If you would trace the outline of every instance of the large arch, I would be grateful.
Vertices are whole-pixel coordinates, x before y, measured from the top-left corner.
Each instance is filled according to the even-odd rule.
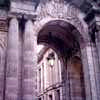
[[[66,86],[66,89],[64,91],[66,95],[65,96],[65,100],[66,100],[67,96],[68,98],[68,92],[70,91],[69,87],[66,85],[68,80],[67,77],[68,79],[68,75],[67,73],[68,69],[67,62],[71,57],[75,55],[75,54],[80,52],[80,44],[84,43],[84,40],[76,28],[72,25],[62,20],[54,20],[52,21],[51,21],[45,24],[43,28],[39,31],[37,40],[38,44],[41,44],[42,43],[49,46],[51,48],[56,51],[58,55],[62,62],[61,61],[62,65],[62,76],[63,82],[65,79],[64,85],[64,89]],[[82,99],[82,100],[85,99],[85,95],[83,98],[81,95],[75,95],[77,96],[74,98],[78,98],[78,97]],[[80,76],[82,75],[78,74],[78,78],[82,77]],[[70,95],[72,95],[71,97],[72,98],[72,96],[75,96],[74,94],[69,94]],[[71,82],[73,82],[77,81],[75,78],[74,81]],[[72,72],[69,73],[73,76]],[[80,87],[81,90],[81,87],[82,86],[78,86],[76,87]],[[80,82],[80,79],[77,80]],[[82,92],[85,90],[82,90],[83,91],[79,91]],[[84,78],[83,81],[84,83]],[[82,69],[81,67],[80,69]],[[71,92],[73,92],[72,90]],[[83,93],[79,93],[81,94]],[[70,97],[69,95],[69,99]],[[82,76],[83,78],[83,75]],[[64,97],[63,98],[64,100]]]
[[[62,2],[63,3],[55,2],[52,0],[51,1],[46,3],[45,5],[41,4],[39,5],[36,12],[37,14],[37,18],[35,22],[34,23],[35,28],[34,29],[36,35],[38,35],[39,31],[43,28],[45,24],[49,23],[50,21],[61,20],[71,24],[72,25],[78,30],[84,39],[85,43],[87,41],[89,41],[89,36],[88,32],[89,34],[88,26],[85,22],[83,18],[84,17],[82,13],[78,8],[71,4]]]
[[[75,50],[75,48],[78,48],[78,50],[75,51],[75,53],[73,55],[71,55],[71,53],[70,54],[72,57],[73,55],[76,54],[77,52],[81,52],[80,48],[84,48],[84,46],[88,45],[88,42],[90,42],[90,38],[88,33],[89,33],[89,30],[88,30],[88,25],[84,22],[84,20],[82,19],[82,14],[81,11],[73,5],[72,4],[68,4],[68,3],[67,4],[63,2],[64,3],[54,2],[54,1],[50,1],[50,2],[44,5],[40,4],[39,7],[37,8],[37,14],[39,15],[37,16],[37,20],[34,22],[34,35],[36,35],[37,36],[38,43],[43,43],[50,46],[52,49],[54,49],[58,54],[61,57],[61,56],[65,58],[62,60],[63,62],[62,66],[68,66],[65,64],[66,63],[66,60],[64,60],[69,58],[66,58],[66,54],[69,54],[69,52],[66,53],[67,50],[66,48],[72,48],[73,50],[72,51],[74,51]],[[63,97],[63,100],[65,100],[68,99],[69,100],[69,96],[68,96],[69,95],[68,92],[69,92],[69,89],[66,89],[64,91],[66,95],[65,97]],[[72,43],[70,45],[67,42],[70,41],[70,38],[68,38],[66,39],[67,36],[66,35],[68,35],[68,34],[66,34],[66,32],[63,32],[63,31],[67,31],[67,33],[69,32],[69,33],[71,33],[69,36],[69,37],[73,37],[73,39],[71,39],[72,40]],[[53,41],[53,43],[51,42],[51,44],[50,43],[48,43],[48,41],[44,41],[50,39],[48,38],[51,35],[52,36],[51,34],[53,34],[54,36],[53,37],[54,39],[53,40],[55,40],[55,42]],[[87,89],[85,90],[87,97],[83,98],[84,99],[86,98],[86,100],[90,99],[92,97],[90,96],[90,90],[87,91]],[[57,47],[56,40],[57,40],[57,42],[60,41],[60,43],[61,43],[59,47]],[[54,32],[58,32],[58,30],[60,30],[61,32],[58,34],[57,33],[53,34]],[[66,82],[64,84],[68,88],[68,83]],[[86,71],[87,68],[86,67],[84,68],[84,66],[83,66],[83,70],[85,70]],[[85,80],[85,86],[86,86],[86,84],[88,84],[88,83],[86,83],[88,81],[84,79]],[[65,68],[63,67],[63,69],[62,70],[65,71],[64,73],[66,73]],[[65,76],[65,74],[63,74],[64,80],[66,79],[66,77],[64,77]],[[75,45],[73,43],[76,43],[78,45],[75,47]],[[63,50],[59,50],[60,48],[65,48]],[[63,35],[60,35],[60,33],[65,33]],[[43,39],[40,38],[41,36],[43,36]],[[54,30],[50,30],[53,29],[53,27],[55,27]],[[47,37],[45,37],[45,35],[47,35]],[[56,38],[57,35],[59,36]],[[74,45],[74,46],[71,46],[71,45]],[[81,96],[81,99],[82,99],[82,96]],[[57,31],[56,28],[58,29]],[[74,38],[75,40],[73,41]],[[61,28],[61,29],[59,29],[59,28]],[[47,35],[49,33],[49,35]],[[62,46],[62,47],[60,47],[60,46]],[[71,49],[69,51],[71,51]],[[86,73],[84,72],[84,74]],[[87,73],[87,75],[89,74]],[[64,45],[61,45],[64,44]],[[63,29],[64,28],[64,30]],[[70,56],[69,57],[70,58]],[[90,89],[90,87],[89,88]]]

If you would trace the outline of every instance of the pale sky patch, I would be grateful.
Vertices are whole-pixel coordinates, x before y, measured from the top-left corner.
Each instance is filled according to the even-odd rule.
[[[44,46],[45,45],[38,45],[37,48],[37,53],[41,52],[40,51]]]

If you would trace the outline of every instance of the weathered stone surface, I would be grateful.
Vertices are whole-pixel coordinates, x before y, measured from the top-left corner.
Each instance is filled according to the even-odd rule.
[[[6,23],[7,20],[6,19],[7,15],[6,17],[6,12],[2,10],[0,10],[0,14],[1,12],[0,17],[0,100],[1,100],[5,99],[3,98],[4,94],[4,91],[3,93],[5,86],[5,80],[4,82],[5,76],[5,64],[6,54],[7,40],[7,21]]]
[[[100,85],[98,84],[100,81],[99,76],[100,76],[99,72],[98,63],[98,59],[100,59],[100,51],[100,41],[98,35],[98,40],[96,44],[97,48],[96,52],[95,48],[87,47],[85,47],[85,44],[88,41],[90,37],[88,33],[89,33],[88,27],[91,27],[85,23],[83,19],[85,15],[82,11],[84,11],[88,12],[88,8],[87,5],[97,5],[95,4],[97,1],[94,1],[95,3],[94,4],[92,4],[93,2],[93,0],[88,1],[80,0],[41,0],[40,4],[38,6],[36,10],[36,6],[34,3],[38,1],[34,0],[21,0],[15,1],[17,0],[11,0],[10,10],[0,10],[0,100],[12,100],[22,100],[21,98],[23,93],[23,100],[32,100],[35,98],[33,97],[36,93],[36,76],[37,58],[36,47],[37,43],[37,38],[36,36],[44,26],[45,25],[49,22],[55,20],[63,20],[73,25],[79,32],[81,36],[80,36],[79,40],[81,41],[80,45],[81,47],[82,59],[83,65],[84,77],[86,93],[86,100],[100,100],[95,97],[99,97],[100,93],[99,94],[100,90],[99,89]],[[71,91],[73,91],[73,89],[78,90],[74,92],[77,93],[73,96],[71,94],[71,99],[74,100],[74,99],[81,100],[80,93],[81,90],[79,84],[80,86],[79,76],[74,73],[70,73],[72,74],[71,78],[72,82],[72,87]],[[35,24],[33,25],[31,21],[28,21],[26,24],[25,31],[24,44],[22,44],[23,38],[23,34],[22,27],[24,27],[24,21],[22,26],[21,22],[19,27],[16,19],[11,20],[10,23],[9,32],[7,35],[8,27],[8,19],[12,16],[17,16],[15,15],[21,16],[19,21],[23,20],[23,16],[27,19],[31,18],[35,20]],[[63,100],[69,99],[69,89],[68,82],[66,79],[66,73],[64,68],[63,71],[63,75],[62,79],[64,80],[63,88],[62,89],[63,93],[62,94]],[[98,15],[96,18],[96,24],[100,25],[99,19],[100,19]],[[20,38],[19,40],[18,33],[18,28],[20,28]],[[36,19],[32,18],[37,14],[37,18]],[[7,64],[4,63],[7,58]],[[80,14],[81,15],[83,14],[82,18],[80,18]],[[75,32],[72,33],[77,37]],[[7,56],[6,53],[6,45],[7,47]],[[77,87],[73,87],[74,85],[78,85]],[[6,96],[3,98],[4,94]],[[84,4],[88,3],[85,6]],[[96,28],[99,30],[99,27]],[[74,81],[73,78],[73,74],[74,76]],[[6,79],[5,83],[4,79]],[[82,41],[83,38],[84,41]],[[97,55],[96,53],[98,51]],[[61,66],[64,67],[64,65]],[[76,82],[77,80],[78,84]],[[3,89],[6,88],[6,90]],[[31,17],[29,16],[32,15]],[[7,40],[8,37],[8,42]],[[19,54],[20,51],[20,56]],[[23,57],[23,62],[22,60]]]
[[[11,19],[9,29],[8,38],[7,53],[7,61],[6,76],[6,85],[5,96],[5,100],[17,100],[18,98],[18,81],[19,65],[19,49],[18,47],[19,43],[18,39],[19,41],[19,27],[18,22],[16,18],[12,18],[14,19]]]
[[[30,15],[34,15],[35,14],[34,10],[35,12],[35,3],[33,2],[27,2],[23,1],[25,2],[16,1],[12,1],[11,3],[10,12],[13,13],[18,13]]]
[[[3,93],[5,85],[4,87],[5,82],[4,84],[4,80],[5,66],[5,50],[1,48],[3,47],[0,47],[0,100],[3,100],[4,93]]]
[[[23,89],[22,87],[23,92],[22,90],[23,94],[22,92],[23,96],[23,100],[34,100],[35,95],[34,94],[34,90],[35,92],[34,87],[33,89],[35,83],[34,82],[34,69],[35,65],[33,64],[35,64],[34,59],[33,61],[35,55],[34,48],[35,48],[34,45],[36,41],[34,41],[33,35],[34,37],[33,32],[34,34],[33,28],[33,24],[31,20],[29,20],[26,22],[25,29],[24,37],[23,52],[23,67],[22,71],[23,69],[22,75],[23,73],[22,77],[22,81],[23,79],[22,84]]]

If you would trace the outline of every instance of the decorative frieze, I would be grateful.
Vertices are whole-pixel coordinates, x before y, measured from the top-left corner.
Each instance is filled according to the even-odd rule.
[[[58,18],[61,18],[68,19],[66,18],[71,19],[76,18],[76,17],[79,12],[79,10],[74,6],[65,2],[66,3],[57,2],[52,0],[52,1],[46,3],[45,5],[41,4],[38,6],[37,10],[38,18],[39,20],[43,18],[44,17],[51,16],[49,17],[56,18],[54,17]]]

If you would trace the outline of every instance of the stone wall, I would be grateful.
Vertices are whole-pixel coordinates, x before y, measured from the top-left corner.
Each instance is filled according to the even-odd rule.
[[[38,34],[45,24],[46,25],[48,22],[58,20],[63,20],[73,25],[80,33],[81,37],[77,37],[79,38],[81,52],[83,68],[84,77],[86,100],[99,100],[100,96],[99,75],[100,70],[99,69],[100,61],[99,63],[100,56],[99,49],[99,36],[98,36],[100,32],[99,27],[100,23],[96,18],[96,24],[97,28],[96,37],[97,41],[95,47],[92,40],[91,39],[89,34],[90,32],[89,27],[91,26],[90,24],[94,24],[91,22],[89,25],[84,21],[84,17],[85,15],[76,6],[66,2],[60,2],[60,0],[57,2],[56,0],[48,1],[44,3],[40,3],[37,8],[36,10],[33,2],[28,2],[28,1],[23,3],[19,1],[17,3],[13,0],[11,3],[9,11],[0,10],[0,100],[18,100],[16,99],[25,100],[33,100],[33,99],[36,94],[36,77],[37,57],[36,49],[37,43],[37,38]],[[63,95],[62,93],[63,100],[69,99],[68,94],[66,94],[69,90],[63,88],[62,91]],[[24,19],[24,27],[23,31],[20,32],[20,30],[23,26],[20,26],[20,22]],[[68,88],[68,84],[67,80],[63,80],[65,81],[64,86]],[[66,76],[65,71],[66,73],[65,68],[62,69],[63,76]],[[76,98],[76,95],[72,96],[74,97],[75,96]],[[62,66],[64,67],[64,65],[60,65]],[[81,6],[81,1],[80,4]],[[84,39],[84,44],[83,42]]]

